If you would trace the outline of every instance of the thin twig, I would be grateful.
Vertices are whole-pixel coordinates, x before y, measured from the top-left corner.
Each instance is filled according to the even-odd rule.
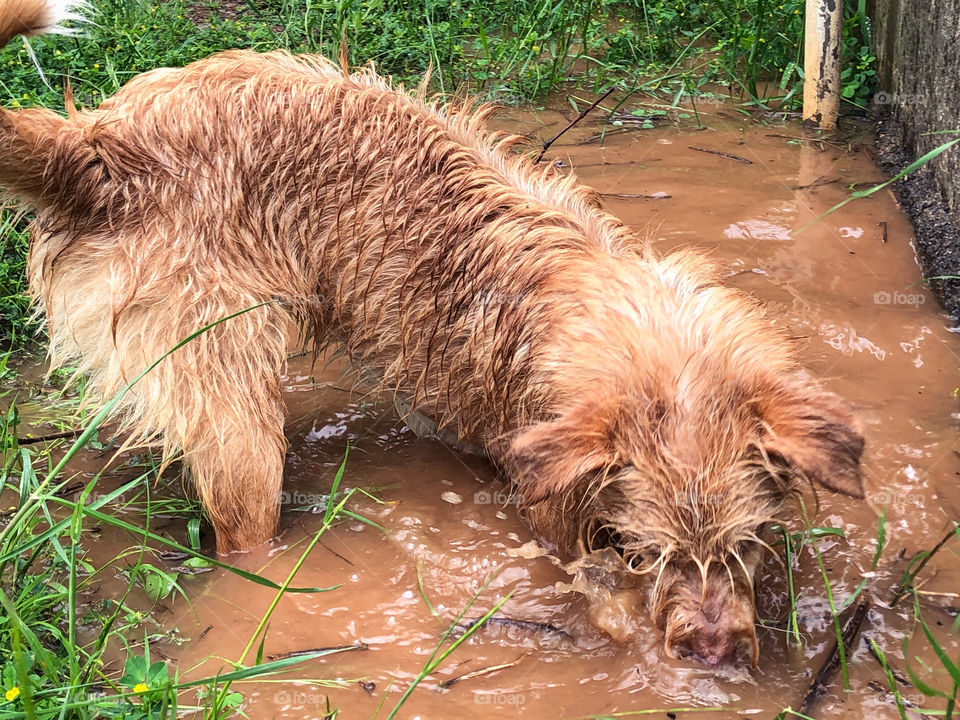
[[[754,164],[751,160],[735,155],[723,152],[695,146],[688,146],[690,149],[701,152],[711,154],[736,161],[745,164]]]
[[[363,642],[351,645],[324,647],[300,650],[277,654],[267,655],[267,658],[272,661],[317,653],[327,653],[349,651],[365,651],[369,650],[369,646]]]
[[[669,199],[673,196],[665,193],[652,195],[629,193],[622,193],[602,192],[598,194],[602,197],[610,197],[626,199],[649,199],[656,200]]]
[[[71,438],[79,434],[83,430],[75,429],[36,437],[26,438],[17,438],[17,445],[30,445],[53,440]]]
[[[797,190],[802,190],[811,189],[839,182],[839,178],[828,178],[823,174],[811,183],[804,185],[795,186]]]
[[[456,676],[443,681],[439,684],[441,688],[446,689],[461,681],[487,675],[505,669],[515,666],[527,655],[524,654],[511,662],[490,666]]]
[[[931,559],[950,539],[956,535],[957,531],[954,526],[949,531],[926,556],[922,559],[914,570],[904,576],[898,584],[889,608],[894,609],[913,581]]]
[[[355,564],[347,558],[341,554],[335,551],[327,545],[320,540],[320,545],[329,552],[341,560],[349,565],[353,566]]]
[[[802,715],[807,715],[810,707],[826,690],[830,680],[840,666],[840,644],[835,640],[832,649],[825,659],[823,664],[811,683],[798,712]],[[844,648],[849,652],[872,603],[866,599],[862,599],[843,625],[841,633],[841,638]]]
[[[613,92],[614,87],[611,87],[593,103],[583,111],[573,120],[557,134],[543,143],[543,147],[533,163],[538,164],[542,159],[544,155],[553,143],[580,121],[595,108]]]
[[[535,621],[515,619],[507,617],[494,616],[487,619],[484,624],[491,626],[495,626],[512,627],[535,632],[554,634],[569,640],[573,639],[570,633],[550,623],[543,623]],[[478,617],[471,619],[466,619],[461,623],[461,627],[466,630],[471,629],[481,621]]]

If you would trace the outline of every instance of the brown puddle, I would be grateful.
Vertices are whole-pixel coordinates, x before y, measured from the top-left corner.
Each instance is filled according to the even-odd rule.
[[[761,660],[757,669],[716,670],[664,657],[661,636],[644,613],[644,596],[619,598],[626,607],[636,601],[634,641],[622,646],[592,627],[583,595],[564,592],[572,579],[548,560],[522,549],[532,536],[511,507],[502,507],[492,471],[483,461],[459,456],[435,441],[417,439],[398,423],[392,404],[348,393],[339,368],[297,359],[288,378],[288,453],[282,545],[232,560],[281,583],[323,517],[291,509],[323,501],[348,440],[351,448],[343,485],[374,490],[382,504],[360,496],[349,508],[387,528],[387,534],[350,519],[326,533],[295,578],[294,586],[340,586],[326,593],[285,595],[271,620],[265,655],[362,643],[369,649],[339,654],[298,666],[290,675],[235,686],[245,695],[245,712],[252,719],[325,717],[327,697],[343,718],[372,718],[385,692],[383,718],[427,661],[448,625],[497,569],[501,570],[466,617],[477,618],[510,592],[501,617],[550,624],[551,630],[504,622],[478,631],[416,689],[397,717],[436,720],[496,716],[551,720],[657,708],[726,707],[722,712],[683,713],[681,717],[774,716],[787,705],[797,709],[833,638],[826,595],[813,554],[804,551],[797,577],[805,650],[787,650],[783,625],[760,630]],[[797,123],[759,124],[717,106],[701,118],[708,129],[666,127],[609,134],[600,145],[596,123],[583,122],[554,146],[546,157],[575,168],[581,180],[602,193],[605,206],[665,250],[694,245],[707,250],[728,268],[731,282],[763,299],[800,340],[805,363],[827,386],[858,405],[867,430],[869,504],[822,493],[814,524],[840,527],[848,539],[828,538],[819,542],[838,604],[870,570],[880,508],[888,506],[888,547],[870,586],[884,603],[911,556],[936,544],[960,513],[960,460],[955,452],[959,341],[923,286],[911,244],[911,230],[889,190],[855,202],[796,234],[849,194],[846,185],[881,181],[864,144],[853,148],[800,142]],[[189,643],[156,646],[188,678],[212,674],[240,656],[274,594],[224,571],[182,579],[191,603],[172,599],[156,614],[164,632],[176,628]],[[850,691],[844,694],[838,679],[812,712],[816,717],[897,718],[881,668],[861,642],[850,664]],[[945,550],[925,570],[924,616],[951,657],[957,657],[958,635],[948,633],[960,599],[938,595],[960,589],[960,561]],[[872,609],[864,627],[896,667],[903,669],[902,637],[914,632],[908,597],[896,611]],[[782,621],[787,609],[783,568],[771,558],[758,584],[760,616]],[[573,116],[548,109],[536,114],[510,112],[497,123],[504,129],[550,137]],[[923,672],[923,663],[939,666],[919,631],[910,646],[911,666],[936,687],[950,687],[945,672]],[[138,540],[106,533],[90,546],[93,557],[107,559]],[[442,688],[439,683],[464,674],[509,662],[515,665]],[[944,703],[902,686],[906,700],[941,710]],[[343,687],[329,687],[318,680],[339,680]]]

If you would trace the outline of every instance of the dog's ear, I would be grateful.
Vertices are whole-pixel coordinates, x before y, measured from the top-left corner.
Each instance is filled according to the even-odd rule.
[[[855,498],[864,498],[864,490],[860,462],[865,442],[852,407],[837,395],[819,390],[807,389],[779,395],[762,413],[769,430],[764,440],[764,449],[772,459],[783,462],[788,470],[831,490]]]
[[[581,479],[600,470],[613,462],[615,455],[607,418],[602,412],[601,403],[589,402],[577,407],[557,419],[536,424],[521,430],[509,439],[503,463],[512,481],[516,484],[520,503],[527,506],[571,489]]]

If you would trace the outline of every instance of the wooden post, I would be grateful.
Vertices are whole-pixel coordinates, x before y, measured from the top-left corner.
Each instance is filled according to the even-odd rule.
[[[839,113],[843,7],[843,0],[806,0],[805,28],[804,91],[803,118],[805,123],[809,123],[825,131],[832,131],[836,128],[837,118]]]

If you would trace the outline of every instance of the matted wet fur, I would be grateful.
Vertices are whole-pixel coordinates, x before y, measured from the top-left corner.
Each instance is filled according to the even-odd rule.
[[[803,479],[860,498],[862,439],[850,408],[801,373],[787,340],[752,299],[720,283],[716,267],[692,250],[658,256],[597,204],[590,191],[513,152],[519,140],[486,132],[487,108],[441,106],[397,89],[369,69],[348,75],[324,58],[230,51],[176,70],[161,69],[138,76],[95,111],[60,115],[41,109],[0,112],[0,184],[37,214],[29,260],[30,286],[48,320],[52,366],[73,365],[89,376],[88,396],[100,403],[196,329],[256,305],[176,350],[124,396],[115,414],[133,441],[160,440],[167,458],[182,452],[224,553],[268,541],[276,531],[285,446],[280,379],[291,330],[343,348],[357,364],[446,428],[485,450],[508,474],[538,536],[570,553],[612,544],[635,570],[656,576],[653,615],[665,632],[667,653],[693,655],[708,663],[756,658],[753,581],[766,524],[790,514],[785,503]],[[0,0],[0,45],[17,33],[47,31],[64,9],[44,0]]]

